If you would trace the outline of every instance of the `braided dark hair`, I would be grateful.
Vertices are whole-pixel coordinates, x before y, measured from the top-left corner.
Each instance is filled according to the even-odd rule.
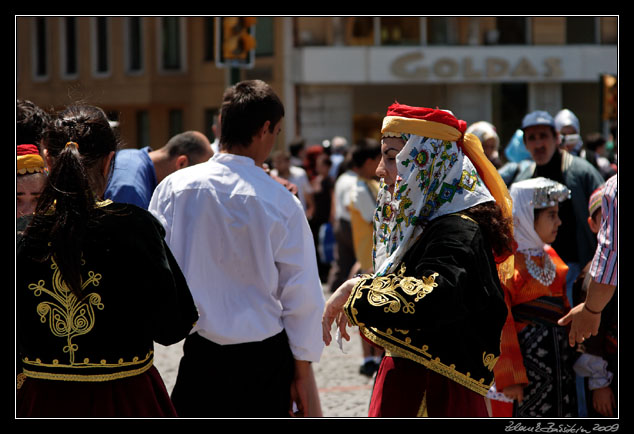
[[[47,240],[49,247],[39,259],[43,261],[53,256],[66,283],[75,295],[81,299],[81,290],[82,280],[80,272],[82,243],[87,226],[97,218],[95,203],[103,194],[107,181],[103,173],[104,165],[109,155],[117,149],[118,141],[103,110],[97,107],[86,105],[76,105],[67,108],[58,115],[44,133],[44,144],[52,161],[47,183],[38,202],[33,220],[25,232],[25,238],[40,241]],[[110,169],[115,162],[112,157]]]

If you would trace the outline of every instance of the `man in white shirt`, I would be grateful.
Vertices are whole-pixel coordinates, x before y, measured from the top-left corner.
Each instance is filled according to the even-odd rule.
[[[319,361],[323,347],[321,321],[324,303],[311,232],[299,200],[266,173],[261,166],[272,150],[285,111],[278,97],[266,83],[256,80],[239,83],[225,91],[221,111],[222,123],[219,152],[206,163],[176,172],[164,180],[156,189],[149,209],[166,227],[166,239],[186,277],[200,314],[200,319],[186,340],[172,399],[179,415],[185,417],[285,417],[295,405],[295,412],[305,416],[321,416],[311,364]]]

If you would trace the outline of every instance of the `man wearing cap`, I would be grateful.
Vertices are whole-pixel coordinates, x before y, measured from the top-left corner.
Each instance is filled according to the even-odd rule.
[[[587,225],[588,211],[587,206],[590,196],[604,181],[601,175],[590,163],[579,157],[572,155],[566,150],[559,147],[559,137],[557,133],[554,119],[547,111],[534,111],[525,116],[522,123],[523,137],[527,149],[533,158],[534,162],[519,174],[516,181],[540,176],[554,180],[567,186],[571,191],[571,200],[561,205],[559,214],[562,222],[557,239],[552,247],[557,251],[569,267],[568,285],[569,299],[572,284],[580,271],[580,264],[585,264],[592,259],[596,246],[596,238]]]

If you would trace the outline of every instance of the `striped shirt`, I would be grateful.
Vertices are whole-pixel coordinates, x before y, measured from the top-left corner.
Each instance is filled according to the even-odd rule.
[[[618,283],[618,212],[617,175],[613,175],[606,183],[601,207],[602,213],[601,227],[597,236],[598,245],[593,259],[589,273],[596,282],[616,286]]]

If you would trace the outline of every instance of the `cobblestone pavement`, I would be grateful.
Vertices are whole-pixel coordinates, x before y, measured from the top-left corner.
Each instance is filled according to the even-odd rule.
[[[343,341],[343,353],[335,341],[325,348],[319,363],[314,363],[313,367],[320,395],[323,416],[332,418],[341,417],[351,418],[358,417],[366,417],[373,383],[373,379],[360,374],[359,369],[362,360],[361,339],[357,328],[350,328],[349,332],[351,336],[351,341]],[[182,342],[166,347],[155,343],[155,365],[161,374],[169,393],[173,389],[178,369],[178,365],[182,352]]]

